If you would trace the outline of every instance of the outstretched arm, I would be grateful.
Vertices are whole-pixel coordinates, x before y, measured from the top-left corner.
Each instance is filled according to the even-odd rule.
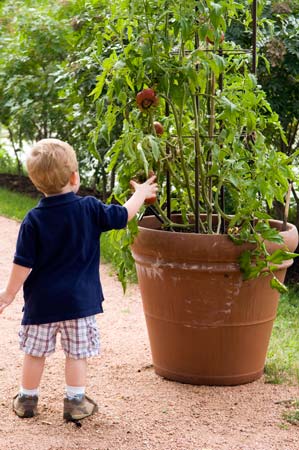
[[[146,199],[152,198],[156,196],[158,189],[157,183],[155,183],[156,176],[155,175],[151,177],[145,182],[140,184],[132,180],[130,182],[131,186],[133,187],[135,191],[131,198],[126,202],[123,206],[127,208],[128,212],[128,222],[134,217],[141,207]]]
[[[32,268],[29,268],[15,264],[13,264],[8,283],[6,289],[0,291],[0,315],[6,307],[11,304],[15,297],[27,278]]]

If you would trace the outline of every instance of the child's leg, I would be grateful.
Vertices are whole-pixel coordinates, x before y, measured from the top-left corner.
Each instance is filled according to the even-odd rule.
[[[22,381],[21,385],[23,389],[28,390],[36,390],[39,386],[42,375],[44,369],[45,361],[45,357],[36,357],[25,353],[23,364]]]
[[[58,330],[57,324],[53,323],[48,323],[50,324],[22,325],[19,334],[20,349],[24,351],[25,353],[23,364],[22,384],[20,385],[26,390],[36,390],[39,386],[45,363],[45,357],[50,355],[55,351],[56,337]]]
[[[99,339],[95,316],[67,321],[65,321],[61,330],[61,342],[66,354],[65,372],[66,388],[66,396],[64,400],[63,418],[68,421],[80,420],[90,416],[96,412],[98,408],[95,402],[85,395],[87,363],[87,358],[99,354]]]
[[[37,414],[38,394],[38,389],[44,368],[45,358],[55,351],[56,335],[58,330],[56,324],[48,323],[50,324],[22,325],[19,334],[19,339],[20,347],[25,353],[23,364],[22,378],[20,390],[13,400],[13,410],[19,417],[26,418],[35,416]]]
[[[86,358],[76,359],[66,356],[65,369],[65,378],[67,386],[80,387],[85,387],[86,383],[86,376],[87,362]]]
[[[87,358],[99,354],[99,337],[95,315],[89,317],[81,318],[62,322],[61,330],[61,343],[66,355],[65,371],[66,389],[67,397],[71,398],[75,396],[83,396],[85,393],[86,380]]]
[[[63,416],[66,421],[74,421],[83,419],[92,415],[98,410],[97,404],[91,399],[85,395],[86,375],[87,362],[86,358],[75,359],[67,356],[65,366],[66,392],[66,396],[64,400],[64,405]]]
[[[38,389],[43,371],[45,362],[45,357],[36,357],[25,353],[23,364],[22,379],[19,394],[16,395],[13,400],[13,409],[16,414],[21,418],[26,418],[33,417],[37,414],[38,394]]]

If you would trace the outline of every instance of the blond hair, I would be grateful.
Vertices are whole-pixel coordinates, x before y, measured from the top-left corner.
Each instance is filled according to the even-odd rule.
[[[61,192],[64,187],[68,184],[71,174],[78,170],[78,163],[74,149],[68,144],[58,139],[43,139],[36,143],[32,149],[27,159],[26,163],[29,177],[38,190],[46,194],[57,194]]]

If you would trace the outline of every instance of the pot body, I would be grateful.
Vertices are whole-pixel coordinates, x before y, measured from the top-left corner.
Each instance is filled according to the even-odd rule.
[[[143,218],[140,224],[139,233],[132,247],[133,256],[135,260],[149,337],[155,373],[172,380],[194,384],[217,385],[236,385],[253,381],[262,376],[272,327],[276,314],[279,296],[278,292],[270,287],[268,276],[248,281],[243,280],[236,260],[245,248],[236,245],[225,235],[200,235],[193,233],[176,233],[159,230],[160,225],[154,216]],[[287,232],[282,232],[286,245],[291,252],[295,250],[298,240],[298,234],[295,226],[288,224]],[[282,264],[276,274],[280,281],[284,279],[287,267],[293,263],[289,260]],[[280,227],[280,222],[273,220],[273,226]],[[271,251],[277,248],[277,243],[272,245]]]

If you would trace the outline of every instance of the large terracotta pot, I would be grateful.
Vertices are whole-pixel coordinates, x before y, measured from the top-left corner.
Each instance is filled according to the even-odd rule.
[[[244,282],[236,260],[245,247],[236,246],[226,235],[200,235],[193,233],[176,233],[159,230],[160,225],[154,216],[144,217],[139,226],[139,233],[132,246],[132,250],[136,265],[151,348],[154,368],[156,373],[171,380],[194,384],[219,385],[235,385],[254,381],[262,375],[272,327],[276,314],[279,296],[278,292],[270,288],[268,276]],[[297,247],[298,235],[295,225],[288,224],[287,231],[282,232],[286,246],[292,251]],[[279,267],[276,276],[283,281],[287,267],[293,263],[289,259]],[[272,225],[280,229],[282,223],[272,220]],[[277,244],[270,244],[271,251],[277,248]]]

